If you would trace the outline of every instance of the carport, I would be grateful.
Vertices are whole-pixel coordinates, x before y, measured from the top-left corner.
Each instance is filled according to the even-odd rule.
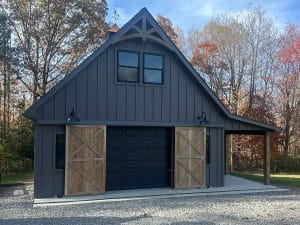
[[[271,132],[277,132],[281,130],[278,127],[262,123],[255,121],[253,121],[243,117],[238,117],[237,116],[238,120],[232,120],[225,124],[225,154],[224,158],[225,162],[225,174],[228,174],[227,154],[229,154],[228,148],[229,144],[229,139],[230,135],[259,135],[264,137],[263,155],[264,163],[263,161],[264,182],[265,186],[270,184],[270,140]]]

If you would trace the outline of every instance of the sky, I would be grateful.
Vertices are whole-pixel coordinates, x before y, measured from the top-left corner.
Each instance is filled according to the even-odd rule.
[[[117,23],[120,27],[123,25],[138,12],[141,8],[146,7],[155,18],[159,14],[166,16],[171,19],[172,23],[178,26],[186,33],[193,28],[200,28],[204,26],[211,17],[221,14],[233,14],[241,10],[245,10],[250,6],[255,6],[260,5],[266,13],[274,18],[276,23],[281,27],[283,27],[289,22],[300,25],[300,0],[251,0],[253,1],[245,0],[107,0],[109,9],[108,17],[107,18],[109,22],[114,22],[114,19],[112,18],[114,9],[116,9],[119,15],[119,19]]]

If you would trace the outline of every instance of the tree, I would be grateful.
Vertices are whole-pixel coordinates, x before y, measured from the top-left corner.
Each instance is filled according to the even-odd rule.
[[[245,34],[247,54],[247,75],[249,80],[247,89],[248,100],[247,101],[249,110],[252,107],[254,98],[258,95],[265,99],[269,98],[271,96],[273,88],[273,81],[275,61],[276,55],[278,48],[275,43],[278,38],[278,31],[274,24],[273,19],[267,16],[260,6],[248,8],[246,15],[242,16],[241,14],[241,21],[243,25]]]
[[[243,99],[242,86],[245,82],[246,74],[246,54],[244,46],[246,45],[242,24],[234,18],[220,17],[212,20],[207,24],[205,26],[203,30],[197,31],[197,35],[200,35],[199,39],[200,41],[197,45],[192,54],[191,62],[204,77],[208,82],[211,87],[232,113],[239,114],[239,105]]]
[[[0,91],[0,99],[1,105],[0,103],[1,119],[2,120],[1,127],[1,137],[4,138],[6,137],[7,130],[9,126],[10,115],[11,93],[11,84],[12,80],[11,67],[12,58],[11,37],[11,32],[7,17],[2,13],[0,13],[0,64],[1,62],[0,69],[0,80],[1,84]]]
[[[240,103],[246,102],[251,109],[253,97],[257,95],[261,95],[265,98],[269,98],[272,92],[274,69],[276,52],[277,46],[274,44],[278,35],[272,19],[266,16],[263,10],[259,7],[252,7],[246,11],[233,16],[218,16],[207,23],[203,29],[193,31],[188,37],[189,44],[193,49],[191,57],[191,62],[204,77],[212,88],[228,107],[231,112],[238,114],[240,113]]]
[[[249,170],[256,170],[263,167],[263,152],[264,140],[261,135],[240,135],[236,137],[237,148],[236,151],[239,155],[240,168],[239,169],[243,168]],[[253,97],[252,107],[250,109],[247,104],[242,105],[241,110],[242,116],[269,124],[275,125],[276,117],[272,110],[271,104],[268,104],[266,99],[257,95]],[[280,154],[280,149],[283,143],[283,138],[282,133],[272,132],[270,141],[271,147],[270,146],[271,152],[270,153],[271,162],[275,162],[279,158]]]
[[[277,76],[275,80],[276,88],[276,98],[274,98],[275,105],[280,113],[281,118],[284,131],[284,147],[283,152],[285,163],[288,156],[293,143],[292,144],[292,140],[296,141],[299,139],[300,127],[299,119],[300,111],[300,31],[293,25],[288,25],[286,29],[286,33],[279,39],[279,45],[281,49],[277,56]]]
[[[252,7],[237,14],[228,16],[221,15],[212,19],[205,25],[203,29],[196,29],[191,32],[188,38],[190,48],[192,48],[191,58],[191,62],[204,78],[212,89],[232,113],[242,115],[251,116],[255,120],[262,120],[261,116],[267,113],[273,113],[269,106],[272,102],[272,96],[274,87],[275,67],[276,55],[278,51],[277,40],[279,35],[272,18],[268,17],[260,7]],[[231,137],[228,144],[231,153],[238,152],[243,162],[247,161],[250,151],[251,153],[250,160],[255,163],[261,162],[261,155],[256,153],[261,152],[262,140],[256,137]],[[264,99],[264,107],[257,108],[256,103],[257,99]],[[243,150],[247,150],[247,157],[242,155]],[[273,121],[267,120],[263,122],[271,123]]]
[[[181,29],[177,26],[174,26],[170,19],[169,18],[162,15],[157,15],[157,21],[162,28],[163,28],[166,33],[175,44],[179,50],[180,49],[183,52],[185,52],[185,39],[184,34]]]
[[[107,25],[104,18],[107,14],[107,4],[105,0],[100,1],[94,0],[87,1],[77,0],[45,0],[16,0],[14,1],[2,1],[0,6],[6,14],[12,29],[13,36],[15,37],[14,43],[20,52],[19,56],[20,62],[16,71],[17,77],[25,86],[31,94],[34,102],[56,83],[87,55],[91,51],[102,43],[106,35]]]

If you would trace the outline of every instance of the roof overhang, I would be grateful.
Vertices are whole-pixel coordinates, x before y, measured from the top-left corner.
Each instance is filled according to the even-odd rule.
[[[137,38],[141,38],[143,41],[150,40],[160,43],[174,53],[191,73],[193,77],[215,103],[222,112],[230,119],[249,124],[271,131],[280,131],[280,128],[243,117],[231,114],[219,99],[208,86],[205,81],[176,46],[145,7],[143,8],[117,32],[111,35],[109,39],[101,46],[97,49],[78,66],[74,69],[64,78],[28,109],[24,112],[24,116],[29,118],[35,121],[37,111],[44,103],[82,70],[90,63],[94,60],[105,50],[111,45],[128,39]]]

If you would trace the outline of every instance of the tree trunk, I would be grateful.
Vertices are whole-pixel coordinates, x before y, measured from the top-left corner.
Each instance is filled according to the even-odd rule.
[[[284,133],[285,133],[284,142],[284,149],[283,153],[284,161],[284,169],[286,173],[287,168],[286,166],[289,149],[290,135],[290,128],[291,116],[289,112],[290,111],[287,111],[287,115],[286,117]]]

